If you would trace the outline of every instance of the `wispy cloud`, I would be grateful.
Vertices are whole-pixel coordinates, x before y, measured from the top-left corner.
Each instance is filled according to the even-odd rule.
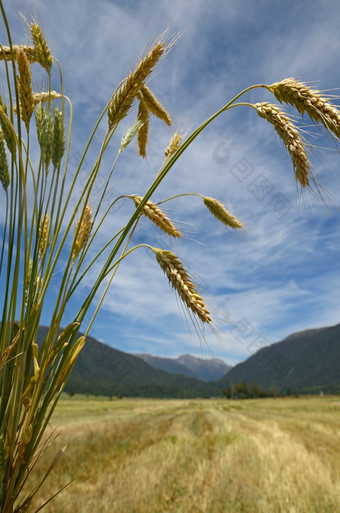
[[[212,332],[205,336],[213,353],[233,363],[249,356],[248,339],[241,343],[235,335],[242,320],[255,329],[250,337],[262,336],[272,343],[295,330],[335,323],[339,321],[339,211],[331,206],[329,214],[319,200],[305,194],[298,202],[290,159],[271,127],[251,109],[243,107],[224,114],[201,135],[177,163],[155,195],[155,202],[182,192],[197,192],[220,199],[245,225],[244,233],[234,235],[212,218],[198,197],[181,198],[163,205],[170,217],[183,223],[184,240],[173,247],[197,279],[221,320],[219,326],[227,335],[220,342]],[[300,3],[290,1],[283,3],[222,1],[124,2],[77,0],[69,3],[48,1],[36,3],[44,30],[63,67],[65,90],[74,102],[75,120],[71,160],[77,161],[91,128],[117,84],[135,64],[145,48],[169,25],[169,33],[183,32],[181,40],[169,54],[151,81],[151,87],[173,115],[175,128],[190,131],[242,89],[254,83],[271,82],[290,76],[297,76],[322,88],[333,88],[340,84],[338,62],[340,6],[331,1]],[[196,335],[188,335],[180,310],[163,274],[147,250],[139,250],[123,263],[93,330],[94,335],[125,351],[144,351],[173,356],[185,352],[200,354],[200,345]],[[141,163],[134,146],[122,156],[111,194],[145,193],[163,160],[163,151],[173,131],[154,121],[151,130],[151,144],[147,160]],[[315,160],[318,179],[331,191],[335,205],[339,205],[340,183],[337,171],[339,156],[334,153],[329,156],[331,175]],[[133,207],[125,199],[112,213],[98,240],[99,245],[124,221]],[[169,242],[145,220],[136,241],[168,246]],[[19,36],[20,26],[15,20],[16,8],[29,15],[31,11],[23,0],[14,0],[8,8],[15,33]],[[269,93],[261,89],[249,92],[248,101],[274,101]],[[108,173],[118,144],[113,142],[111,150],[104,159],[102,173]],[[85,161],[88,171],[97,154],[93,147]]]

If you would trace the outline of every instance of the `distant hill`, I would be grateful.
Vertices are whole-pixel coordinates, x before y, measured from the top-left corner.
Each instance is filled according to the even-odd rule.
[[[172,368],[168,372],[154,368],[140,358],[117,350],[101,343],[89,336],[85,345],[79,356],[65,389],[69,392],[103,395],[117,395],[141,397],[207,397],[216,396],[231,384],[237,384],[245,380],[250,386],[255,379],[260,387],[270,392],[270,388],[276,388],[278,392],[283,393],[290,389],[292,393],[318,393],[322,390],[327,393],[340,393],[340,324],[333,327],[310,330],[292,334],[282,341],[261,349],[245,361],[232,368],[217,381],[201,381],[189,375],[197,371],[201,359],[185,355],[171,361]],[[43,340],[47,332],[47,327],[39,327],[38,342]]]
[[[205,359],[192,356],[188,354],[182,355],[176,358],[162,357],[155,356],[148,354],[136,354],[136,356],[140,358],[154,368],[159,369],[172,374],[181,374],[190,377],[194,377],[199,380],[207,382],[218,380],[230,370],[231,366],[227,365],[223,360],[215,358]]]
[[[260,387],[268,390],[274,386],[280,393],[285,393],[288,388],[294,393],[317,393],[321,391],[329,393],[340,393],[340,324],[332,327],[304,331],[292,334],[282,341],[261,349],[244,362],[237,365],[218,381],[221,388],[226,387],[233,383],[238,383],[244,380],[250,385],[255,379]]]
[[[65,392],[100,395],[116,395],[140,397],[208,397],[216,394],[216,388],[193,378],[175,374],[171,374],[153,368],[141,359],[101,343],[89,336],[84,347],[81,352],[65,388]],[[39,341],[43,340],[47,333],[47,327],[39,327]]]

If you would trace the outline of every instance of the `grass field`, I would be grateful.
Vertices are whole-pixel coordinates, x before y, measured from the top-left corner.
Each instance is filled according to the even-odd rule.
[[[64,457],[45,483],[44,494],[46,498],[73,478],[78,478],[47,506],[46,513],[152,513],[165,512],[188,513],[226,513],[230,512],[263,513],[340,513],[340,399],[335,397],[267,399],[241,401],[213,400],[126,400],[92,399],[75,396],[61,401],[52,423],[63,431],[53,446],[54,451],[70,442]],[[54,453],[50,451],[50,456],[45,458],[44,469],[48,466]]]

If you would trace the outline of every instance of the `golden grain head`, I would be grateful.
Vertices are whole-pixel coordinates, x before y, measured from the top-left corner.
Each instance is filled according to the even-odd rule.
[[[27,58],[30,63],[36,62],[38,59],[37,55],[36,48],[32,46],[22,45],[12,45],[12,47],[6,46],[2,46],[0,49],[0,60],[10,60],[17,59],[18,52],[25,52]]]
[[[142,84],[140,91],[142,94],[147,107],[150,112],[170,126],[171,124],[171,120],[170,116],[149,88],[144,84]]]
[[[61,94],[56,92],[57,91],[52,91],[48,92],[45,92],[33,93],[32,97],[34,106],[36,106],[41,103],[49,103],[54,100],[62,97],[62,95]],[[17,110],[16,106],[14,106],[14,112],[18,111]]]
[[[182,136],[181,134],[176,132],[172,137],[166,149],[165,150],[165,156],[166,160],[168,159],[180,148],[182,140]]]
[[[47,248],[49,244],[48,238],[49,228],[49,216],[46,214],[40,223],[39,230],[39,240],[40,238],[39,247],[39,257],[42,258],[45,254]]]
[[[259,116],[265,119],[273,125],[277,133],[283,141],[287,150],[291,157],[296,178],[302,187],[309,186],[310,165],[305,146],[299,133],[296,127],[288,116],[276,105],[265,102],[254,105]]]
[[[203,323],[211,324],[212,322],[209,312],[202,297],[198,292],[196,287],[192,282],[187,272],[178,258],[173,252],[157,248],[153,248],[158,263],[168,279],[170,283],[186,306],[188,307],[191,312],[198,316]]]
[[[61,94],[53,90],[49,91],[36,93],[33,94],[33,100],[35,105],[36,105],[42,102],[49,102],[56,99],[60,98],[63,96]]]
[[[333,104],[326,98],[321,95],[320,91],[311,88],[303,82],[291,78],[290,78],[271,84],[268,88],[281,103],[286,103],[295,107],[302,116],[306,112],[313,121],[317,123],[321,123],[332,133],[338,138],[340,137],[340,112],[337,106]]]
[[[242,223],[228,211],[222,203],[214,198],[210,197],[202,197],[204,203],[211,213],[216,218],[224,224],[234,229],[242,229]]]
[[[50,73],[52,68],[53,61],[51,52],[44,36],[39,25],[35,23],[31,23],[31,34],[32,38],[35,48],[37,59],[41,66],[46,69],[47,72]]]
[[[75,239],[73,247],[73,260],[76,260],[80,252],[84,247],[89,239],[92,227],[92,212],[91,208],[87,205],[84,210],[82,218],[78,222],[75,229]]]
[[[17,56],[17,61],[19,72],[18,81],[18,85],[20,105],[20,113],[21,117],[25,124],[27,129],[28,130],[31,117],[33,113],[34,109],[34,104],[32,88],[31,77],[31,72],[29,63],[25,52],[20,51]]]
[[[148,53],[138,64],[134,70],[130,72],[130,73],[122,85],[114,95],[108,108],[108,119],[109,129],[113,129],[120,121],[126,117],[142,85],[165,52],[165,42],[158,41]]]
[[[14,158],[16,154],[16,133],[14,128],[6,113],[6,109],[0,105],[0,123],[5,141],[6,141],[7,146]]]
[[[139,102],[138,116],[137,119],[141,122],[141,126],[138,132],[138,141],[139,153],[142,157],[146,157],[146,148],[148,140],[149,122],[149,112],[145,102],[142,94],[138,92]]]
[[[181,233],[173,224],[170,220],[165,214],[156,204],[149,200],[148,200],[142,209],[142,213],[166,234],[171,236],[175,238],[181,238]],[[139,205],[143,198],[142,196],[131,196],[135,203],[136,209]]]

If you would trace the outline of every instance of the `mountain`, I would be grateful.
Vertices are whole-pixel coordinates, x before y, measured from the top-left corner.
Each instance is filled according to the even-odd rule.
[[[282,341],[261,349],[244,362],[237,365],[218,381],[220,388],[225,388],[230,385],[245,381],[250,385],[255,379],[260,387],[268,390],[273,387],[283,394],[289,389],[294,393],[317,393],[321,391],[329,393],[340,393],[340,324],[332,327],[308,330],[292,334]]]
[[[219,395],[221,391],[231,385],[245,381],[250,385],[255,379],[260,387],[268,391],[275,387],[279,393],[285,393],[289,388],[292,393],[318,393],[322,390],[327,393],[340,393],[340,324],[332,327],[304,331],[290,335],[282,341],[261,349],[244,362],[235,366],[217,381],[204,382],[181,372],[197,372],[194,366],[200,364],[199,360],[186,354],[171,362],[173,373],[154,368],[140,358],[117,350],[101,343],[89,336],[86,343],[79,356],[65,389],[69,392],[103,395],[119,395],[141,397],[200,397],[205,398]],[[46,337],[47,327],[40,327],[38,335],[38,345]]]
[[[176,358],[160,357],[147,354],[134,354],[143,360],[152,367],[173,374],[181,374],[185,376],[192,377],[204,382],[215,381],[219,379],[231,369],[231,366],[227,365],[224,361],[216,358],[204,359],[185,354]]]
[[[78,358],[65,388],[65,392],[100,395],[115,395],[139,397],[208,397],[218,394],[215,387],[192,378],[176,374],[171,374],[153,368],[139,358],[117,350],[100,342],[89,336]],[[40,343],[47,332],[47,328],[43,327],[39,329]]]

